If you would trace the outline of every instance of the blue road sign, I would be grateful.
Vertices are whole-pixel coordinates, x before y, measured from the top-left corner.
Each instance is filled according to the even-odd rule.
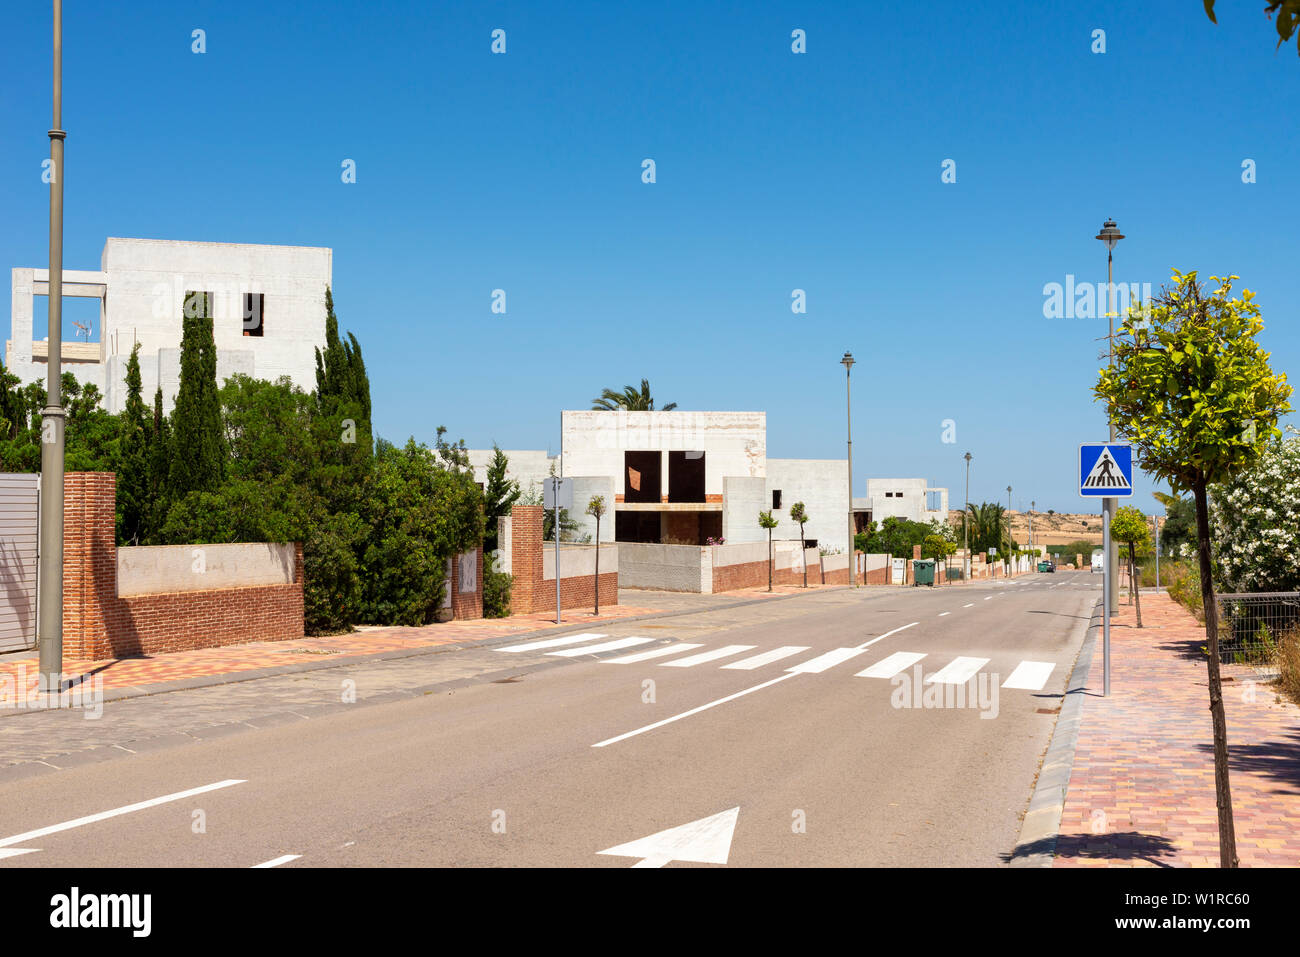
[[[1084,497],[1129,497],[1133,495],[1132,470],[1132,450],[1128,443],[1111,442],[1107,443],[1089,443],[1080,445],[1079,473],[1080,477],[1079,494]]]

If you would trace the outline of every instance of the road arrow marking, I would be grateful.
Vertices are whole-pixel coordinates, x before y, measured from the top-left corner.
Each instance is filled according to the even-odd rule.
[[[739,810],[738,806],[714,815],[661,831],[646,837],[598,852],[602,855],[643,858],[632,867],[660,868],[673,860],[696,863],[726,864]]]

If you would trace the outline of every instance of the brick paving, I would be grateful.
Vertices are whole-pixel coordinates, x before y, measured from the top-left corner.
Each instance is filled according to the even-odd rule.
[[[1121,604],[1119,619],[1112,619],[1112,695],[1101,697],[1103,659],[1098,634],[1054,867],[1219,866],[1211,719],[1209,715],[1204,626],[1163,593],[1142,596],[1144,629],[1136,629],[1131,608]],[[1300,866],[1300,708],[1283,698],[1249,666],[1225,664],[1223,672],[1236,836],[1241,866]]]
[[[260,642],[140,657],[81,661],[65,661],[65,677],[74,684],[90,678],[101,679],[104,691],[277,667],[325,658],[338,661],[380,653],[487,640],[555,626],[553,612],[517,615],[502,619],[463,620],[417,627],[367,627],[353,633],[331,636]],[[602,609],[599,617],[593,616],[590,609],[564,610],[564,625],[587,626],[655,612],[654,608],[614,605]],[[38,657],[0,658],[0,687],[20,688],[20,680],[33,681],[38,669]]]

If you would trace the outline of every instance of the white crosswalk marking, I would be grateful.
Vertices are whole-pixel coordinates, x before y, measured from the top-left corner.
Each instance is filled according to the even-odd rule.
[[[964,684],[980,670],[989,660],[988,658],[960,656],[956,658],[939,671],[926,678],[926,683],[957,684]]]
[[[861,677],[892,678],[926,657],[925,653],[901,652],[896,652],[858,673],[854,676]]]
[[[963,608],[967,608],[972,607],[974,603],[968,603],[962,606]]]
[[[601,663],[612,664],[631,664],[679,653],[701,647],[700,643],[677,643],[658,648],[609,659],[603,659]]]
[[[495,649],[500,652],[509,652],[513,653],[545,648],[562,646],[607,637],[602,633],[583,633],[555,638],[528,642],[516,645],[507,646]]]
[[[1021,689],[1038,691],[1042,689],[1054,669],[1053,663],[1030,661],[1026,660],[1020,662],[1003,684],[1001,688]]]
[[[783,646],[776,649],[750,657],[722,666],[723,669],[746,670],[752,670],[809,649],[809,646]]]
[[[729,645],[717,649],[676,660],[662,663],[660,667],[678,667],[685,668],[737,654],[751,650],[756,646],[750,645]]]
[[[600,653],[645,644],[655,640],[649,637],[625,637],[598,644],[549,652],[550,656],[575,657],[583,655]]]
[[[845,661],[864,653],[868,649],[862,648],[838,648],[785,670],[791,673],[821,673]]]
[[[946,616],[951,614],[952,613],[946,611],[941,613],[940,612],[939,617],[941,617]]]

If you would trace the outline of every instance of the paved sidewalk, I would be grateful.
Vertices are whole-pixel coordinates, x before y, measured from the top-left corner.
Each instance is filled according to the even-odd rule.
[[[1142,594],[1144,629],[1136,629],[1131,607],[1121,604],[1119,617],[1112,620],[1112,695],[1104,699],[1100,633],[1090,671],[1077,745],[1054,861],[1055,867],[1219,866],[1211,720],[1209,710],[1204,626],[1163,592]],[[1300,708],[1282,698],[1248,666],[1227,665],[1223,669],[1233,803],[1238,851],[1241,866],[1300,866]]]
[[[74,686],[90,680],[101,681],[104,692],[139,688],[196,679],[278,668],[328,659],[331,663],[383,653],[478,642],[556,626],[553,614],[537,613],[498,619],[463,620],[417,627],[369,627],[347,634],[282,641],[258,642],[145,657],[65,662],[65,678]],[[656,608],[620,605],[603,608],[598,618],[589,609],[564,610],[564,626],[579,628],[657,612]],[[14,689],[7,694],[0,690],[0,699],[11,697],[14,691],[21,694],[24,680],[31,684],[38,670],[39,658],[34,655],[0,659],[0,689]],[[12,702],[0,700],[0,715]]]

